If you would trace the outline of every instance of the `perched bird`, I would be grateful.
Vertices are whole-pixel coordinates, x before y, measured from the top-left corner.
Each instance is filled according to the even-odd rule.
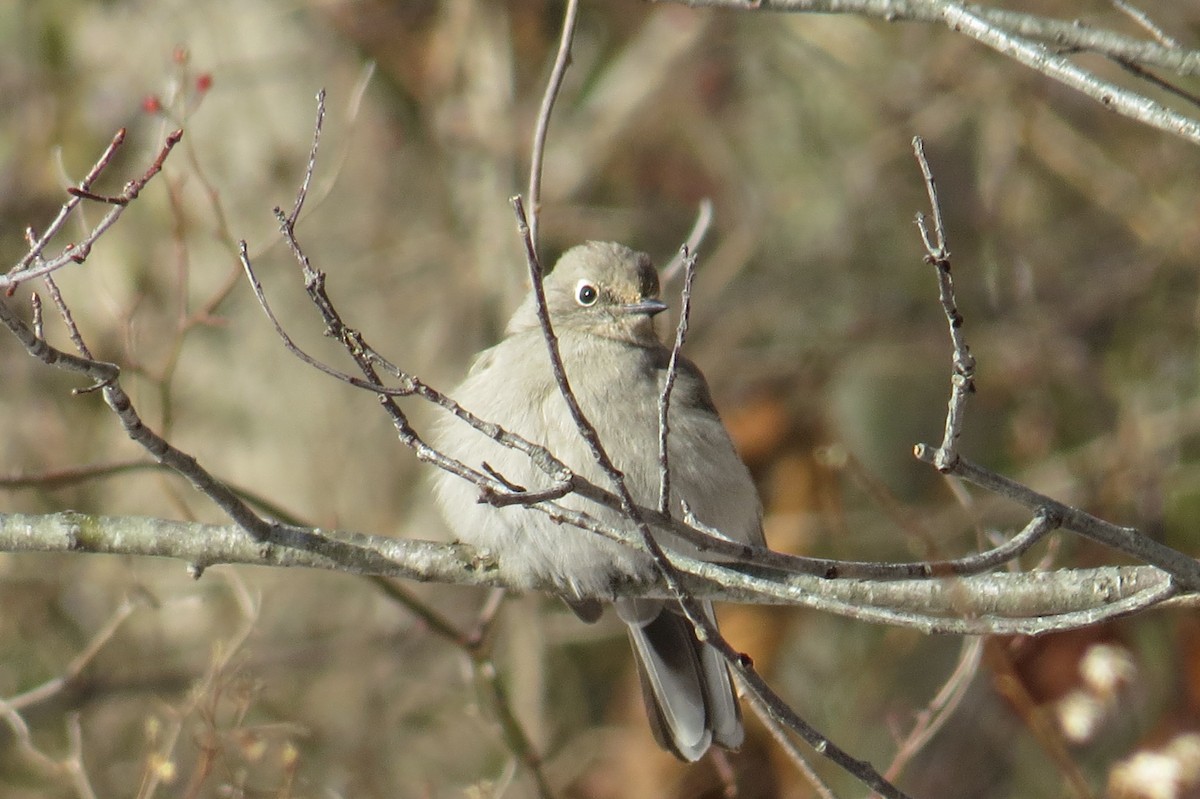
[[[648,256],[616,243],[589,242],[566,251],[544,281],[547,308],[557,336],[565,372],[575,396],[639,506],[657,507],[659,490],[658,405],[671,354],[656,335],[652,318],[667,307],[660,299],[658,275]],[[599,614],[598,600],[612,600],[614,581],[652,576],[654,566],[650,556],[587,531],[554,523],[545,514],[520,506],[498,508],[478,502],[478,488],[456,475],[440,472],[435,490],[441,511],[459,539],[493,554],[520,585],[552,582],[581,617],[592,622]],[[744,737],[739,707],[723,657],[700,640],[674,601],[618,598],[614,604],[632,639],[651,728],[659,744],[686,761],[696,761],[714,744],[737,749]],[[468,410],[546,448],[591,483],[612,489],[575,425],[555,380],[531,292],[511,318],[503,340],[477,357],[465,381],[450,395]],[[700,521],[739,542],[763,544],[760,503],[747,468],[740,460],[714,406],[706,382],[694,364],[681,357],[670,403],[668,451],[672,513],[679,518],[682,498]],[[443,452],[477,469],[484,463],[510,483],[532,490],[548,488],[551,480],[522,453],[501,446],[457,418],[449,418],[437,428],[432,444]],[[573,494],[557,502],[627,530],[636,529],[620,513]],[[696,554],[696,550],[664,536],[657,541]]]

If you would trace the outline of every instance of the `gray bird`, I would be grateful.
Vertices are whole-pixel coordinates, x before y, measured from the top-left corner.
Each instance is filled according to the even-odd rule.
[[[547,305],[559,341],[565,372],[576,396],[638,505],[658,506],[658,403],[671,352],[656,335],[652,318],[667,307],[659,298],[659,278],[648,256],[618,244],[591,242],[570,249],[544,280]],[[494,555],[519,584],[529,586],[551,580],[582,619],[595,621],[602,600],[612,599],[614,581],[651,576],[654,566],[648,555],[583,530],[555,523],[542,513],[518,506],[498,508],[478,502],[478,489],[454,474],[439,472],[435,491],[443,514],[459,538]],[[740,711],[725,661],[714,648],[700,642],[677,604],[666,600],[615,599],[617,613],[627,626],[639,669],[643,694],[654,735],[661,746],[687,761],[699,760],[712,743],[737,749],[744,737]],[[478,356],[464,382],[451,395],[467,410],[547,448],[580,475],[598,486],[612,488],[579,434],[554,378],[531,292],[511,318],[504,339]],[[747,468],[740,460],[714,406],[704,378],[693,363],[680,359],[670,407],[668,451],[673,514],[679,518],[682,498],[701,522],[740,542],[763,545],[760,503]],[[439,426],[432,442],[439,450],[478,469],[484,462],[508,481],[533,491],[549,487],[550,481],[524,454],[502,447],[452,416]],[[564,506],[592,514],[606,524],[635,530],[619,513],[572,494],[558,501]],[[696,554],[696,550],[662,537],[658,542]]]

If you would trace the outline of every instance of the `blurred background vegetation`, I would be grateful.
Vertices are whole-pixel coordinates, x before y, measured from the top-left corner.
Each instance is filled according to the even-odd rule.
[[[666,262],[684,238],[704,197],[717,213],[700,261],[690,346],[761,486],[772,545],[800,553],[873,560],[958,554],[1023,522],[1019,511],[976,493],[966,505],[910,452],[916,441],[939,441],[950,372],[944,321],[912,216],[928,207],[909,141],[923,135],[940,186],[966,332],[980,363],[964,452],[1045,492],[1194,553],[1200,546],[1200,388],[1197,384],[1198,148],[1130,121],[941,27],[834,16],[707,12],[626,0],[584,1],[568,76],[551,124],[541,223],[546,260],[582,239],[622,240]],[[563,4],[536,0],[361,2],[54,0],[0,5],[0,263],[21,258],[25,226],[43,227],[120,126],[130,138],[97,190],[113,192],[144,169],[170,128],[187,130],[165,170],[83,265],[59,273],[63,290],[96,356],[117,362],[145,419],[214,472],[310,524],[429,539],[447,535],[429,504],[428,473],[400,445],[372,397],[331,381],[286,354],[239,276],[234,242],[245,237],[280,316],[304,346],[335,363],[270,211],[291,204],[306,162],[318,88],[330,92],[323,151],[300,237],[347,318],[384,352],[437,387],[452,387],[476,351],[493,342],[524,289],[524,265],[507,197],[525,189],[531,129],[558,36]],[[65,753],[71,712],[79,712],[84,765],[98,796],[532,796],[535,786],[514,757],[468,656],[370,581],[343,575],[217,567],[193,582],[180,564],[118,558],[0,555],[0,696],[11,696],[59,675],[127,598],[140,603],[81,674],[23,715],[44,752]],[[1163,611],[1066,636],[991,642],[959,710],[898,778],[918,797],[1123,795],[1114,777],[1140,751],[1200,730],[1200,622],[1183,611]],[[720,795],[708,764],[686,772],[652,745],[618,624],[581,625],[553,600],[530,596],[506,602],[492,640],[495,665],[560,797]],[[954,666],[962,644],[795,610],[724,609],[725,629],[811,722],[881,769]],[[36,364],[12,339],[0,341],[0,478],[40,476],[89,465],[145,460],[95,394],[71,395],[79,380]],[[0,508],[225,520],[181,480],[151,468],[99,479],[3,488]],[[1081,684],[1078,663],[1103,643],[1131,665],[1087,736],[1064,733],[1060,706]],[[758,735],[730,761],[748,797],[814,795]],[[0,727],[0,796],[76,796],[70,780],[37,769]],[[422,586],[411,589],[462,629],[471,629],[484,596],[462,588]],[[1025,3],[1038,12],[1144,34],[1106,2]],[[1200,6],[1156,0],[1142,7],[1186,47],[1199,44]],[[1025,559],[1060,567],[1113,562],[1110,553],[1067,537]],[[841,795],[862,795],[840,772],[817,764]],[[1130,82],[1115,65],[1084,58],[1102,76]]]

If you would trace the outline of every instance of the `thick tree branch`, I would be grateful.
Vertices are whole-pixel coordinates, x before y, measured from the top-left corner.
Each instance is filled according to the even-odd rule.
[[[1181,587],[1191,591],[1200,590],[1200,561],[1146,536],[1133,527],[1123,527],[1098,518],[1081,510],[1057,501],[1013,480],[960,457],[956,457],[942,472],[960,477],[978,486],[1015,501],[1031,509],[1046,509],[1062,518],[1062,527],[1161,568],[1178,581]],[[931,464],[937,464],[937,448],[920,443],[913,449],[917,458]]]
[[[797,605],[876,622],[917,628],[927,632],[980,634],[994,632],[1037,634],[1063,628],[1064,620],[1078,626],[1159,603],[1176,592],[1169,576],[1150,566],[1131,566],[1024,573],[1005,572],[964,578],[891,581],[826,580],[806,575],[767,576],[746,567],[710,563],[672,552],[668,554],[688,592],[697,598],[744,603]],[[215,525],[140,517],[104,517],[68,512],[44,515],[0,514],[0,551],[114,554],[172,558],[200,568],[223,564],[312,568],[468,586],[511,587],[503,560],[465,545],[278,525],[270,541],[259,540],[234,525]],[[671,597],[670,590],[662,580],[649,584],[628,583],[614,589],[625,596]],[[1192,594],[1175,601],[1196,605],[1200,598]],[[555,592],[549,582],[534,589]]]
[[[1161,42],[1144,40],[1086,24],[1078,20],[1065,20],[974,4],[966,4],[962,7],[995,26],[1016,35],[1069,50],[1084,51],[1164,69],[1180,75],[1200,75],[1200,50],[1173,47]],[[694,7],[802,13],[851,14],[888,21],[939,22],[943,19],[938,0],[756,0],[655,0]]]
[[[1119,114],[1183,138],[1195,144],[1200,144],[1200,121],[1183,115],[1145,96],[1100,79],[1094,74],[1076,65],[1066,57],[1057,55],[1043,45],[1015,36],[993,25],[957,4],[941,3],[943,21],[953,30],[961,32],[1041,73],[1083,93]]]
[[[1058,52],[1087,51],[1105,55],[1116,61],[1167,68],[1181,75],[1200,75],[1200,51],[1172,49],[1156,41],[1145,41],[1060,20],[987,7],[933,0],[716,0],[658,0],[696,7],[713,7],[739,10],[850,14],[887,20],[941,23],[1061,83],[1083,93],[1121,115],[1200,144],[1200,121],[1179,113],[1143,95],[1103,80]]]

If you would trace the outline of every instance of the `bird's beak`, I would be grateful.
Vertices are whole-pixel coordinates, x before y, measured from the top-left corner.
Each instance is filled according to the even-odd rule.
[[[636,303],[627,304],[620,306],[622,312],[630,314],[640,314],[650,316],[656,315],[668,309],[668,305],[660,300],[656,299],[646,299]]]

